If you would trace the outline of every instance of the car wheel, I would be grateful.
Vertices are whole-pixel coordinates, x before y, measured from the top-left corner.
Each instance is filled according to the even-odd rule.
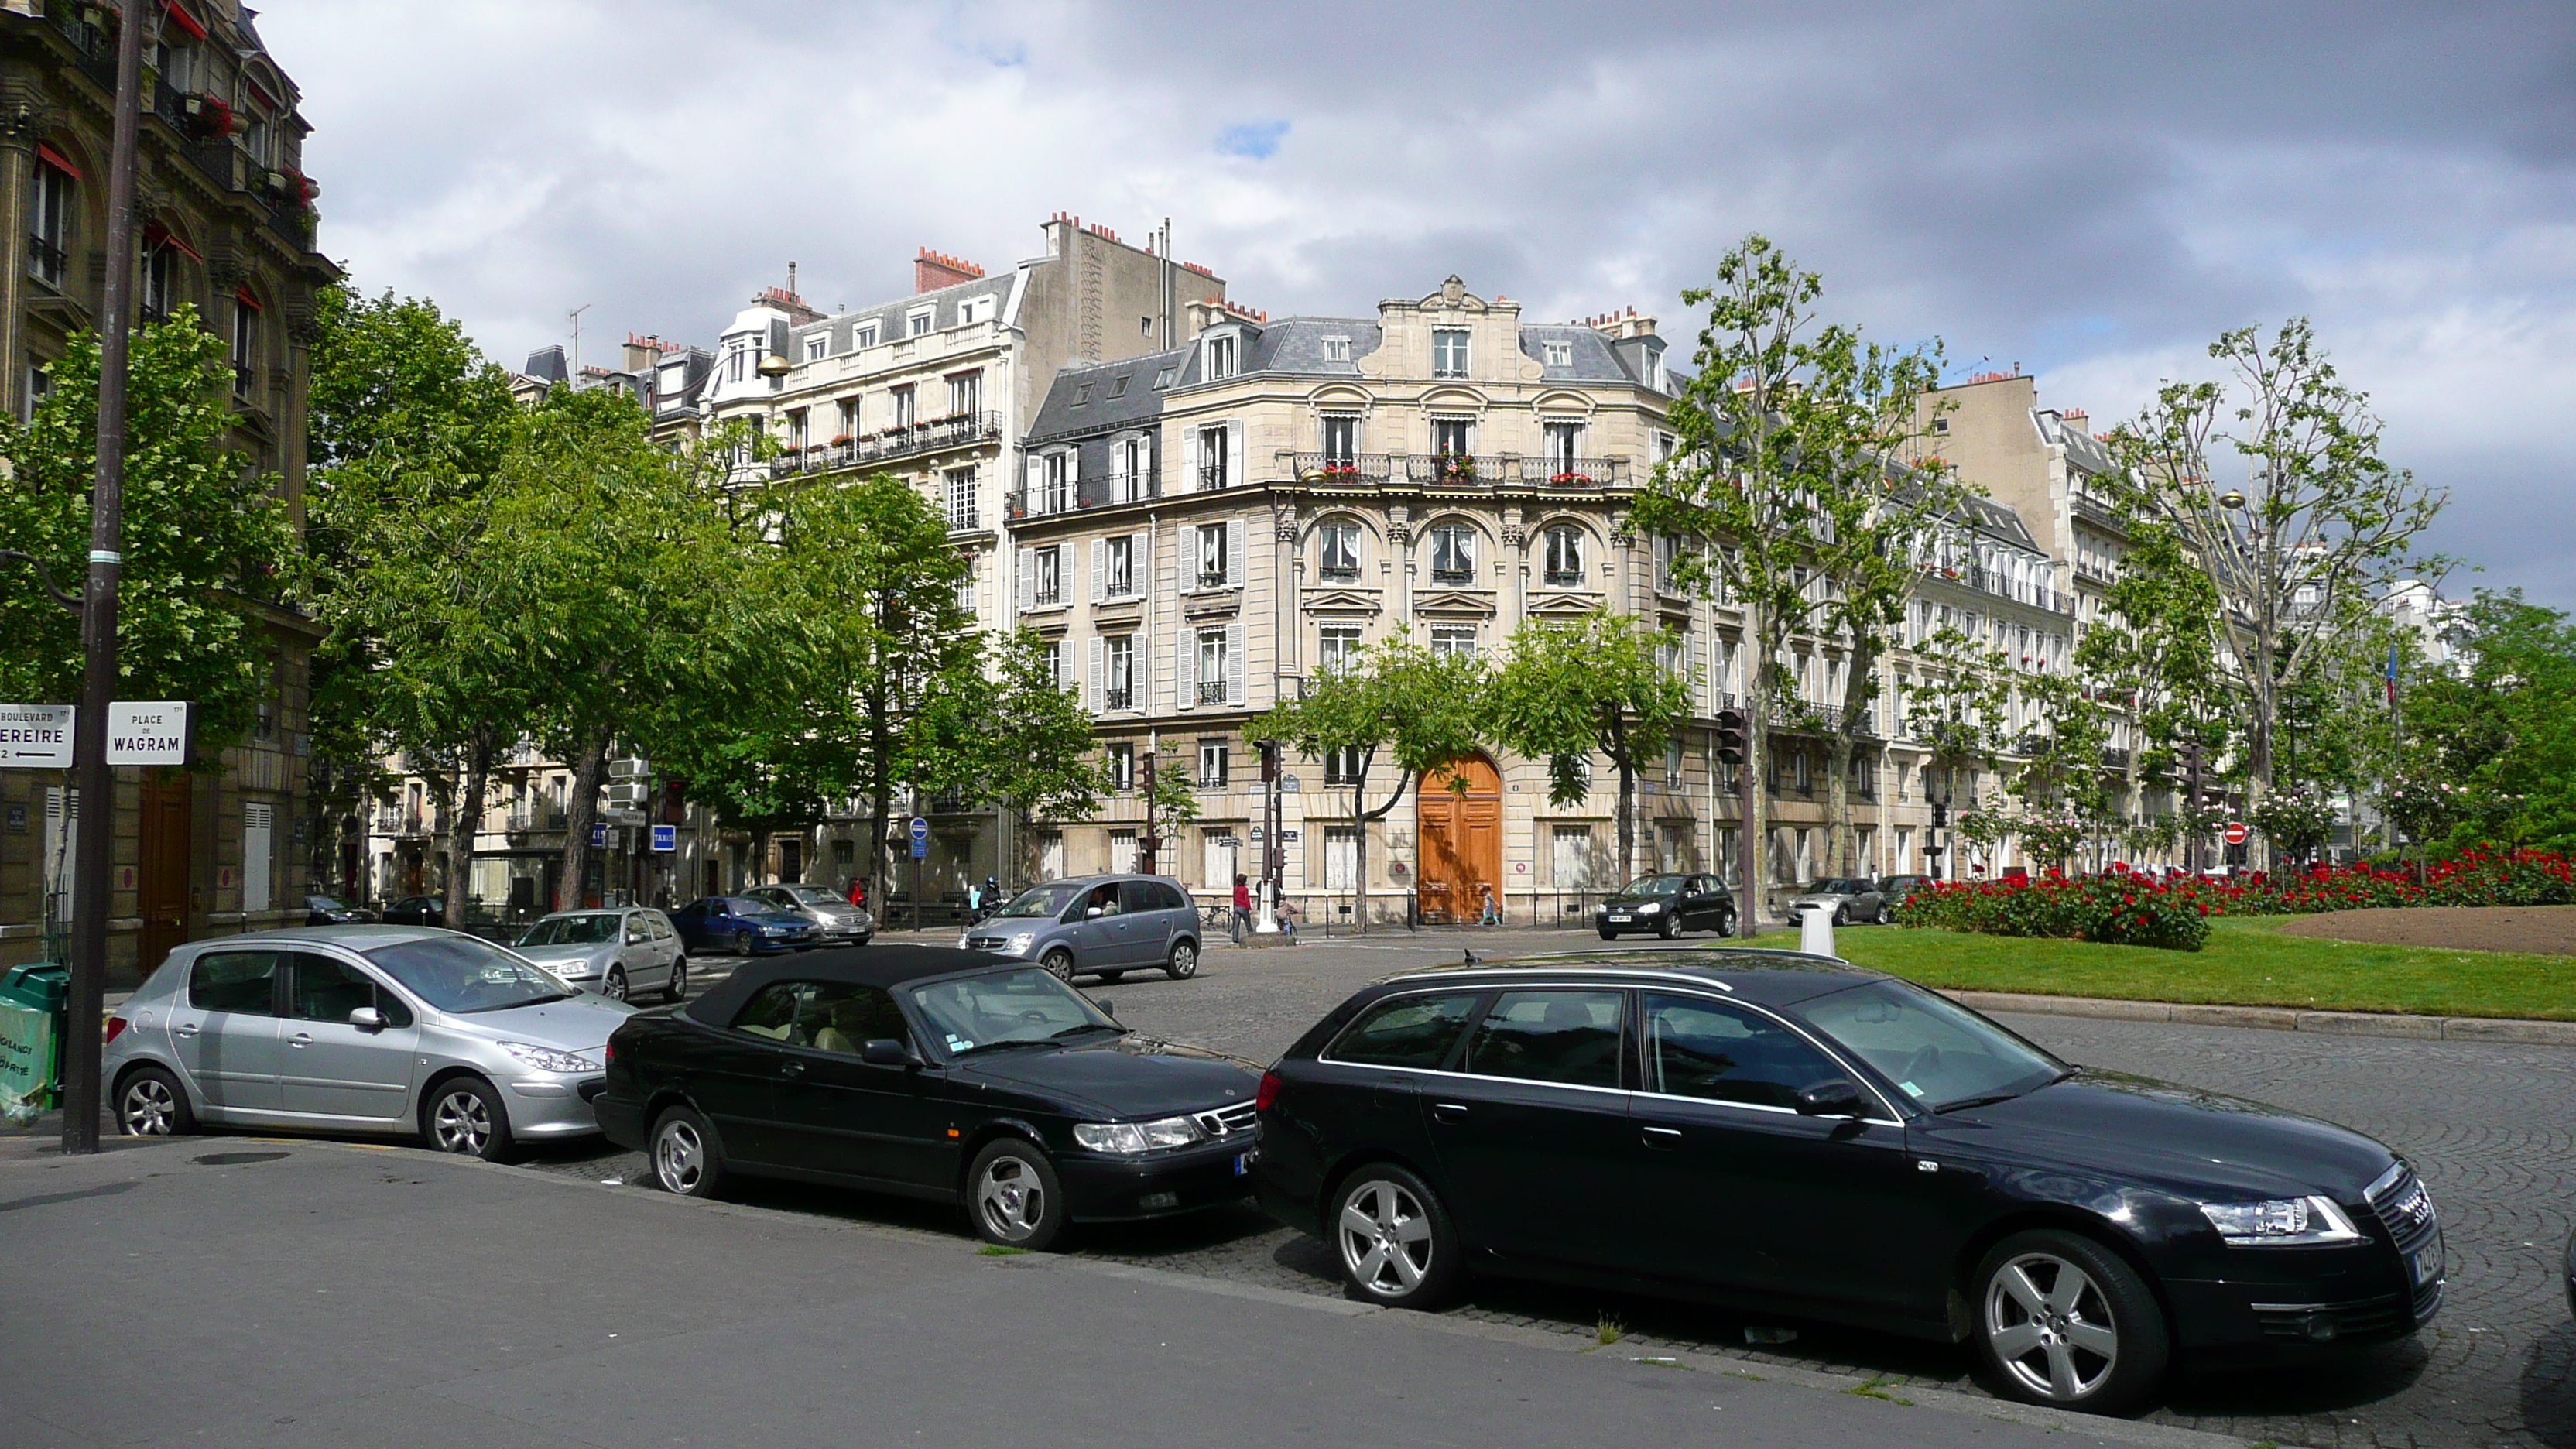
[[[1976,1273],[1976,1341],[1981,1356],[2005,1393],[2025,1401],[2109,1415],[2126,1412],[2146,1399],[2162,1380],[2170,1352],[2164,1314],[2146,1283],[2126,1261],[2093,1240],[2063,1230],[2037,1230],[2012,1235],[1988,1253]]]
[[[738,930],[733,934],[732,943],[735,954],[749,958],[754,952],[754,936],[749,930]]]
[[[1435,1308],[1453,1286],[1460,1270],[1458,1239],[1431,1189],[1411,1171],[1389,1164],[1370,1164],[1358,1170],[1338,1191],[1332,1219],[1334,1237],[1347,1282],[1361,1300],[1392,1307]]]
[[[128,1075],[117,1095],[117,1121],[124,1136],[165,1136],[193,1134],[198,1128],[184,1088],[173,1075],[162,1067],[146,1065]]]
[[[603,980],[601,991],[607,999],[623,1002],[629,998],[629,986],[625,972],[621,966],[612,966]]]
[[[1844,927],[1850,924],[1849,910],[1847,906],[1837,906],[1835,912],[1832,924],[1837,927]]]
[[[1676,916],[1670,912],[1660,918],[1655,928],[1655,933],[1659,939],[1668,940],[1674,939],[1678,930],[1678,924]]]
[[[1199,951],[1195,941],[1182,940],[1173,944],[1164,970],[1169,979],[1184,980],[1194,976],[1198,967]]]
[[[1071,952],[1059,947],[1051,949],[1044,953],[1040,963],[1043,968],[1060,979],[1069,982],[1073,979],[1075,972],[1075,962]]]
[[[682,956],[674,959],[664,994],[667,1002],[678,1003],[684,999],[687,987],[687,959]]]
[[[1058,1176],[1045,1154],[1023,1139],[1003,1137],[980,1151],[969,1171],[968,1209],[977,1233],[991,1243],[1034,1251],[1047,1251],[1062,1234],[1067,1216]]]
[[[1893,908],[1888,904],[1882,901],[1875,915],[1875,924],[1884,926],[1893,924]]]
[[[656,1121],[649,1140],[653,1177],[657,1186],[676,1195],[703,1198],[715,1196],[726,1174],[723,1152],[711,1126],[695,1111],[683,1105],[668,1108]]]
[[[1602,928],[1598,933],[1601,939],[1605,941],[1611,941],[1616,939],[1620,933],[1610,929]]]
[[[499,1092],[481,1078],[463,1077],[447,1082],[423,1110],[422,1130],[431,1147],[442,1152],[474,1156],[489,1162],[508,1162],[516,1156],[516,1145]]]

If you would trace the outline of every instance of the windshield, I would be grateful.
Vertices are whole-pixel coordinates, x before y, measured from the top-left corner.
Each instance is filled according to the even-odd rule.
[[[1047,971],[1033,967],[932,983],[910,989],[911,1000],[938,1042],[953,1056],[1007,1043],[1045,1042],[1083,1033],[1092,1028],[1117,1029],[1114,1023],[1072,988]]]
[[[1845,878],[1824,880],[1811,887],[1811,894],[1837,894],[1854,895],[1866,893],[1870,888],[1868,882],[1856,879]]]
[[[796,903],[806,905],[830,905],[843,903],[841,898],[813,886],[797,884],[780,886],[775,888]]]
[[[1814,1027],[1863,1059],[1920,1105],[1937,1110],[1975,1100],[2017,1095],[2059,1078],[2066,1070],[2064,1064],[1946,999],[1902,982],[1880,981],[1851,988],[1803,1003],[1794,1010]]]
[[[1624,888],[1620,894],[1631,896],[1647,896],[1679,894],[1684,878],[1678,875],[1650,875],[1637,878]]]
[[[316,911],[341,911],[349,909],[343,902],[328,896],[316,895],[308,897],[308,909]]]
[[[405,942],[372,950],[365,954],[404,987],[436,1009],[453,1014],[489,1012],[565,999],[578,993],[530,963],[493,944],[473,937],[451,936]]]
[[[1080,885],[1068,882],[1054,882],[1030,888],[1012,901],[997,914],[1005,918],[1054,918],[1082,891]]]
[[[612,913],[594,913],[544,919],[529,928],[514,944],[521,946],[544,946],[610,943],[618,939],[619,917]]]

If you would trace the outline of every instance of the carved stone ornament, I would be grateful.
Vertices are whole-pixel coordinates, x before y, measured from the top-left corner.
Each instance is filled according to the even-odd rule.
[[[1518,526],[1506,526],[1501,529],[1501,539],[1506,547],[1521,548],[1527,544],[1528,534],[1525,528]]]
[[[1391,522],[1385,527],[1390,542],[1399,545],[1409,545],[1412,541],[1412,530],[1409,524],[1404,522]]]

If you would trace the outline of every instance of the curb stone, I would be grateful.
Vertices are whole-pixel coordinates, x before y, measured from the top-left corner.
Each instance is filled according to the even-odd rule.
[[[2214,1005],[1946,989],[1940,993],[1977,1010],[2395,1038],[2470,1041],[2504,1044],[2576,1046],[2576,1022],[2518,1019],[2300,1010],[2287,1008]]]

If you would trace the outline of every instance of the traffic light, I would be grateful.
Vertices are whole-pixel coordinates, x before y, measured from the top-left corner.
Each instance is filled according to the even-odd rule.
[[[1280,777],[1281,744],[1274,740],[1262,740],[1255,743],[1259,753],[1260,779],[1267,784],[1275,784]]]
[[[1716,716],[1716,754],[1720,761],[1729,764],[1743,763],[1746,743],[1746,718],[1742,711],[1721,710]]]

